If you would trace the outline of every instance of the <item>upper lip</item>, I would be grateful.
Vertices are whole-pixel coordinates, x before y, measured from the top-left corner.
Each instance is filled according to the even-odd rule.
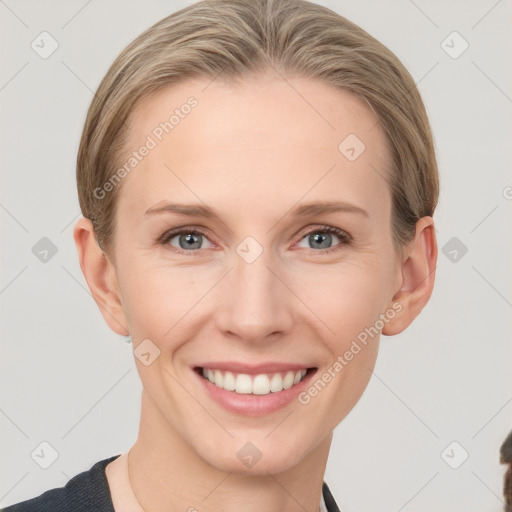
[[[195,366],[197,367],[214,370],[216,369],[235,373],[239,373],[253,375],[268,373],[272,373],[292,371],[296,371],[310,368],[313,366],[302,364],[297,364],[273,362],[263,363],[256,365],[251,365],[243,362],[221,361],[214,362],[206,362]]]

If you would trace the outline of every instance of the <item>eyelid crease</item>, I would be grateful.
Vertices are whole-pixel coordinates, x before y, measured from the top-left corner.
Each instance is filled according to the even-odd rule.
[[[321,254],[326,254],[339,249],[340,247],[350,245],[353,241],[353,237],[343,229],[327,225],[318,225],[311,227],[307,227],[297,233],[300,237],[299,242],[303,240],[307,236],[314,233],[321,232],[333,233],[340,239],[340,243],[334,247],[316,250],[311,248],[306,250]],[[163,233],[157,240],[157,244],[165,246],[173,237],[183,234],[198,234],[206,238],[216,245],[216,243],[211,241],[209,236],[202,230],[206,228],[195,226],[183,226],[185,227],[173,228]],[[197,249],[185,250],[170,246],[172,251],[183,254],[192,255],[203,249]]]

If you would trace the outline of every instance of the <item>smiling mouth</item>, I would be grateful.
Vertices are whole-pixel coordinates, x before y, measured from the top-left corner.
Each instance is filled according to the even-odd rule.
[[[271,393],[276,393],[290,388],[304,380],[308,374],[315,372],[317,368],[306,368],[294,371],[267,373],[252,375],[241,373],[237,373],[215,369],[208,369],[200,367],[195,367],[194,371],[217,387],[229,391],[242,394],[267,395]]]

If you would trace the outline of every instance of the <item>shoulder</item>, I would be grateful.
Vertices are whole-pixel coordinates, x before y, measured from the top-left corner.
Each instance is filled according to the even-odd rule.
[[[100,512],[114,512],[111,496],[105,472],[107,464],[120,456],[116,455],[96,462],[90,469],[78,474],[69,480],[65,486],[49,490],[36,497],[2,508],[0,512],[88,512],[92,510]]]

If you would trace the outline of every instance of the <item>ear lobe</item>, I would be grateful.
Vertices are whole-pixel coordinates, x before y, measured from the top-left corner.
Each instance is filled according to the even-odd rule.
[[[126,317],[122,305],[116,275],[116,269],[99,246],[96,240],[92,223],[89,219],[81,217],[75,225],[73,234],[79,257],[80,266],[92,295],[103,317],[111,329],[119,335],[128,335],[129,331],[127,327]]]
[[[386,324],[382,331],[383,335],[395,335],[406,329],[419,314],[427,303],[431,296],[435,279],[435,271],[437,264],[437,243],[433,218],[427,216],[419,219],[416,225],[416,232],[415,237],[406,248],[404,252],[407,256],[402,265],[402,284],[399,291],[393,297],[392,302],[399,302],[402,307],[401,311],[390,321]]]

